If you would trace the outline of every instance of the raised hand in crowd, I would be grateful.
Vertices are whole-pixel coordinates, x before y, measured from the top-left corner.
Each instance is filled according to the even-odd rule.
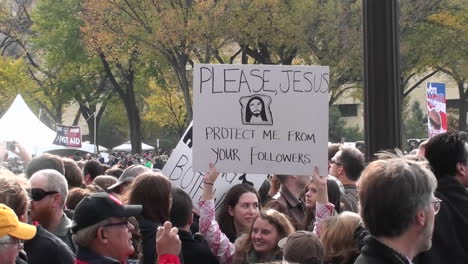
[[[327,176],[320,176],[319,170],[317,166],[315,166],[314,169],[313,177],[313,181],[316,187],[317,193],[317,202],[325,205],[329,203],[327,185]]]
[[[2,163],[5,161],[7,153],[8,152],[6,148],[5,142],[0,142],[0,167],[2,167]]]
[[[166,221],[163,226],[159,227],[157,232],[156,239],[156,249],[160,259],[165,255],[171,255],[176,256],[180,253],[181,249],[181,242],[178,235],[178,227],[172,227],[172,222]]]
[[[210,170],[204,174],[204,185],[202,195],[202,200],[206,201],[209,200],[213,199],[213,193],[214,185],[219,175],[218,171],[216,169],[212,163],[209,163],[209,166]]]
[[[10,151],[15,154],[23,160],[24,164],[23,166],[26,168],[32,159],[32,156],[21,143],[14,141],[12,143],[14,147],[10,150]]]
[[[8,151],[10,151],[15,154],[20,158],[23,160],[23,166],[26,168],[32,159],[32,155],[25,149],[23,145],[18,142],[14,141],[9,141],[11,142],[0,142],[0,163],[6,161]],[[8,145],[12,145],[9,148]]]
[[[271,197],[275,196],[279,191],[280,189],[281,184],[277,176],[275,175],[271,175],[271,177],[269,179],[270,183],[270,187],[268,192],[268,196]]]

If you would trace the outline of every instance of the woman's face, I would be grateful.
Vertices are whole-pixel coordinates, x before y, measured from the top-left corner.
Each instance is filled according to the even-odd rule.
[[[305,190],[305,199],[306,207],[314,209],[316,205],[317,196],[317,192],[315,184],[311,182],[311,183],[308,184]]]
[[[241,195],[237,203],[234,208],[230,207],[228,211],[233,218],[235,225],[240,227],[244,230],[248,229],[252,224],[253,221],[257,216],[259,212],[257,195],[251,192],[246,192]]]
[[[267,254],[273,251],[277,246],[278,241],[280,240],[280,236],[276,227],[269,223],[268,221],[258,217],[254,223],[251,235],[252,244],[255,251],[260,254]]]
[[[255,115],[259,115],[261,113],[262,109],[262,104],[259,99],[254,99],[250,102],[249,107],[251,112]]]

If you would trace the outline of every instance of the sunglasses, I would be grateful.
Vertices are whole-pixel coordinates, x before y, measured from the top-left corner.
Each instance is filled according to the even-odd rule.
[[[46,191],[42,189],[38,188],[32,188],[30,191],[31,199],[34,201],[39,201],[43,199],[47,196],[52,194],[56,194],[59,192],[55,191]]]

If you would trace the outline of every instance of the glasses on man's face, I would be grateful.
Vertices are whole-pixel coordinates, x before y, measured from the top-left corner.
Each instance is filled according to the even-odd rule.
[[[433,208],[434,210],[434,214],[437,214],[439,212],[441,205],[442,200],[438,199],[439,198],[434,198],[434,200],[432,202]]]
[[[50,195],[59,193],[56,191],[46,191],[42,189],[38,188],[32,188],[30,191],[31,199],[34,201],[39,201],[43,199],[47,196]]]
[[[332,164],[336,164],[338,166],[342,166],[342,164],[338,162],[334,159],[331,159],[330,162]]]

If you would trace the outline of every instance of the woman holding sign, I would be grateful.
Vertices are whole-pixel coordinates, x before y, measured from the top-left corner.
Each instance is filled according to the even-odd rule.
[[[214,255],[216,255],[221,263],[232,263],[236,262],[249,263],[267,262],[282,259],[282,255],[277,245],[278,241],[282,238],[295,231],[286,216],[274,210],[262,211],[253,218],[250,228],[250,232],[245,232],[243,237],[239,239],[239,243],[235,244],[229,241],[228,237],[221,231],[217,221],[215,219],[215,207],[213,199],[213,186],[219,174],[211,163],[210,165],[210,171],[205,173],[202,199],[199,203],[200,211],[200,231],[205,237]]]
[[[225,197],[219,210],[219,213],[217,219],[221,231],[229,238],[230,242],[234,242],[238,237],[249,230],[254,220],[257,216],[259,212],[259,196],[255,188],[248,184],[238,184],[230,188]]]
[[[303,225],[307,231],[313,231],[315,224],[315,216],[317,201],[318,191],[320,191],[320,188],[317,188],[316,183],[317,180],[312,179],[310,183],[306,187],[305,192],[306,216],[305,221]],[[334,205],[334,213],[339,213],[342,211],[340,210],[341,206],[340,203],[342,194],[339,185],[336,180],[332,179],[327,179],[326,186],[327,184],[327,191],[329,202]]]

